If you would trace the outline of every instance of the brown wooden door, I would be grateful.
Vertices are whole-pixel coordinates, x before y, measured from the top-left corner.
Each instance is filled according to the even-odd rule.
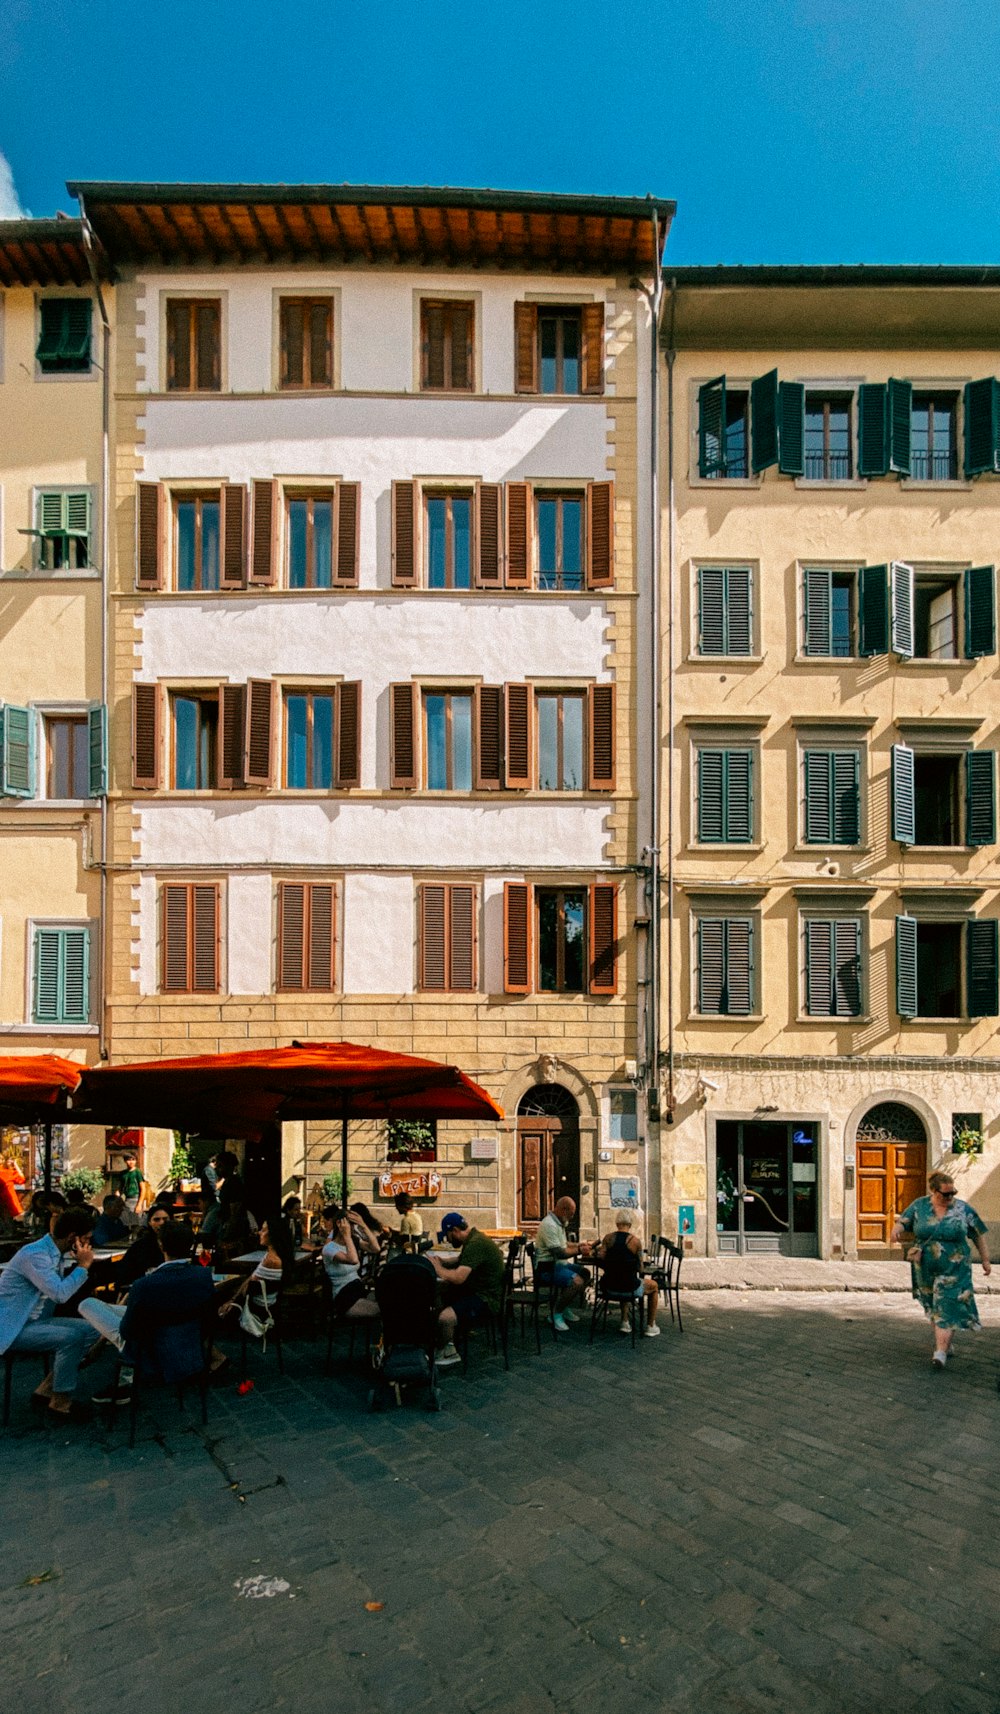
[[[554,1202],[555,1176],[553,1141],[553,1130],[559,1127],[559,1120],[536,1119],[521,1122],[518,1131],[518,1224],[523,1228],[534,1229]]]
[[[897,1215],[926,1190],[926,1145],[918,1143],[859,1141],[857,1145],[857,1234],[859,1247],[873,1245],[889,1248],[890,1234]]]

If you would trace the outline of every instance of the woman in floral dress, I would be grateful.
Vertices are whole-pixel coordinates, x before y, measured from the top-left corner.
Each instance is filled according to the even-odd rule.
[[[914,1294],[933,1323],[935,1334],[934,1364],[942,1369],[946,1365],[956,1328],[980,1328],[973,1287],[969,1238],[973,1239],[987,1276],[992,1271],[985,1239],[987,1228],[972,1206],[959,1199],[953,1180],[947,1173],[934,1172],[929,1179],[929,1195],[915,1200],[898,1218],[892,1233],[892,1242],[900,1242],[905,1233],[913,1234],[915,1241],[909,1252]]]

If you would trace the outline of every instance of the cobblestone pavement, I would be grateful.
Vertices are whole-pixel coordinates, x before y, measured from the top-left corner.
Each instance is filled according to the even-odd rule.
[[[447,1714],[875,1714],[995,1714],[1000,1704],[1000,1528],[1000,1303],[984,1303],[985,1332],[965,1339],[946,1373],[931,1370],[929,1332],[915,1305],[899,1295],[704,1291],[688,1299],[684,1330],[632,1348],[612,1327],[591,1349],[583,1326],[539,1357],[515,1351],[511,1370],[474,1347],[469,1373],[443,1376],[444,1410],[365,1413],[366,1383],[342,1361],[324,1378],[321,1345],[288,1344],[284,1379],[269,1352],[247,1397],[231,1382],[214,1389],[207,1432],[179,1413],[172,1395],[152,1395],[131,1453],[124,1427],[49,1431],[26,1408],[31,1366],[17,1365],[12,1425],[3,1441],[0,1706],[5,1714],[67,1714],[84,1706],[106,1714],[236,1714],[447,1710]]]

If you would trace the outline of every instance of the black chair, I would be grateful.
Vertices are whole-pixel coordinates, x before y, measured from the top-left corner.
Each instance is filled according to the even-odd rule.
[[[157,1358],[154,1334],[144,1340],[133,1368],[129,1405],[129,1447],[134,1449],[141,1394],[150,1386],[173,1384],[179,1409],[184,1409],[186,1391],[189,1386],[196,1385],[200,1396],[202,1428],[208,1424],[208,1391],[211,1368],[211,1356],[217,1321],[217,1306],[213,1303],[200,1319],[200,1340],[202,1355],[202,1368],[172,1384],[161,1381],[156,1378]],[[108,1430],[113,1430],[116,1417],[122,1370],[125,1365],[124,1355],[118,1355],[108,1409]]]
[[[53,1353],[32,1351],[9,1351],[4,1354],[4,1378],[2,1427],[6,1428],[9,1424],[11,1401],[13,1367],[18,1360],[33,1359],[41,1362],[43,1379],[49,1372]]]
[[[514,1317],[514,1293],[518,1261],[524,1246],[524,1238],[517,1237],[509,1241],[501,1285],[499,1309],[495,1312],[487,1307],[485,1315],[478,1324],[484,1327],[490,1339],[491,1353],[496,1356],[498,1348],[498,1335],[503,1357],[505,1370],[509,1371],[509,1329]],[[457,1347],[462,1358],[463,1370],[467,1370],[470,1326],[467,1322],[459,1337]]]
[[[684,1254],[682,1247],[666,1238],[660,1238],[664,1257],[664,1265],[662,1272],[662,1289],[668,1301],[672,1323],[675,1315],[675,1305],[678,1331],[682,1333],[683,1329],[680,1295],[680,1277]]]
[[[640,1333],[644,1332],[645,1294],[642,1289],[643,1271],[642,1255],[628,1255],[631,1266],[627,1268],[618,1254],[612,1250],[604,1270],[597,1270],[594,1286],[594,1298],[590,1330],[590,1344],[593,1340],[599,1317],[604,1327],[612,1305],[629,1314],[629,1328],[631,1344],[634,1350],[636,1335],[636,1320],[640,1322]]]
[[[338,1332],[348,1331],[349,1335],[348,1360],[353,1362],[356,1336],[359,1330],[363,1330],[365,1341],[365,1359],[369,1359],[373,1332],[378,1326],[378,1317],[351,1318],[349,1314],[336,1314],[332,1285],[325,1269],[321,1269],[322,1277],[321,1283],[324,1323],[327,1339],[327,1345],[324,1371],[328,1376],[331,1372],[333,1343]]]

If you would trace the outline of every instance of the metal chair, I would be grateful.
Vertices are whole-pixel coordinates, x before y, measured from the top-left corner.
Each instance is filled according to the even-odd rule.
[[[659,1239],[661,1258],[658,1264],[651,1266],[647,1270],[658,1286],[662,1296],[666,1299],[672,1322],[676,1319],[679,1331],[683,1333],[683,1327],[680,1300],[680,1273],[684,1255],[682,1247],[665,1237]]]
[[[153,1366],[156,1362],[155,1345],[151,1337],[145,1342],[134,1365],[129,1400],[129,1447],[134,1449],[141,1393],[150,1386],[173,1384],[179,1409],[184,1410],[186,1389],[193,1384],[198,1387],[201,1407],[201,1425],[206,1428],[208,1421],[208,1391],[211,1368],[211,1356],[217,1321],[217,1306],[213,1303],[201,1318],[200,1333],[203,1363],[201,1370],[173,1383],[157,1383],[156,1379],[142,1374],[142,1358],[144,1353]],[[118,1354],[108,1409],[108,1430],[114,1430],[122,1370],[125,1365],[124,1355]]]

